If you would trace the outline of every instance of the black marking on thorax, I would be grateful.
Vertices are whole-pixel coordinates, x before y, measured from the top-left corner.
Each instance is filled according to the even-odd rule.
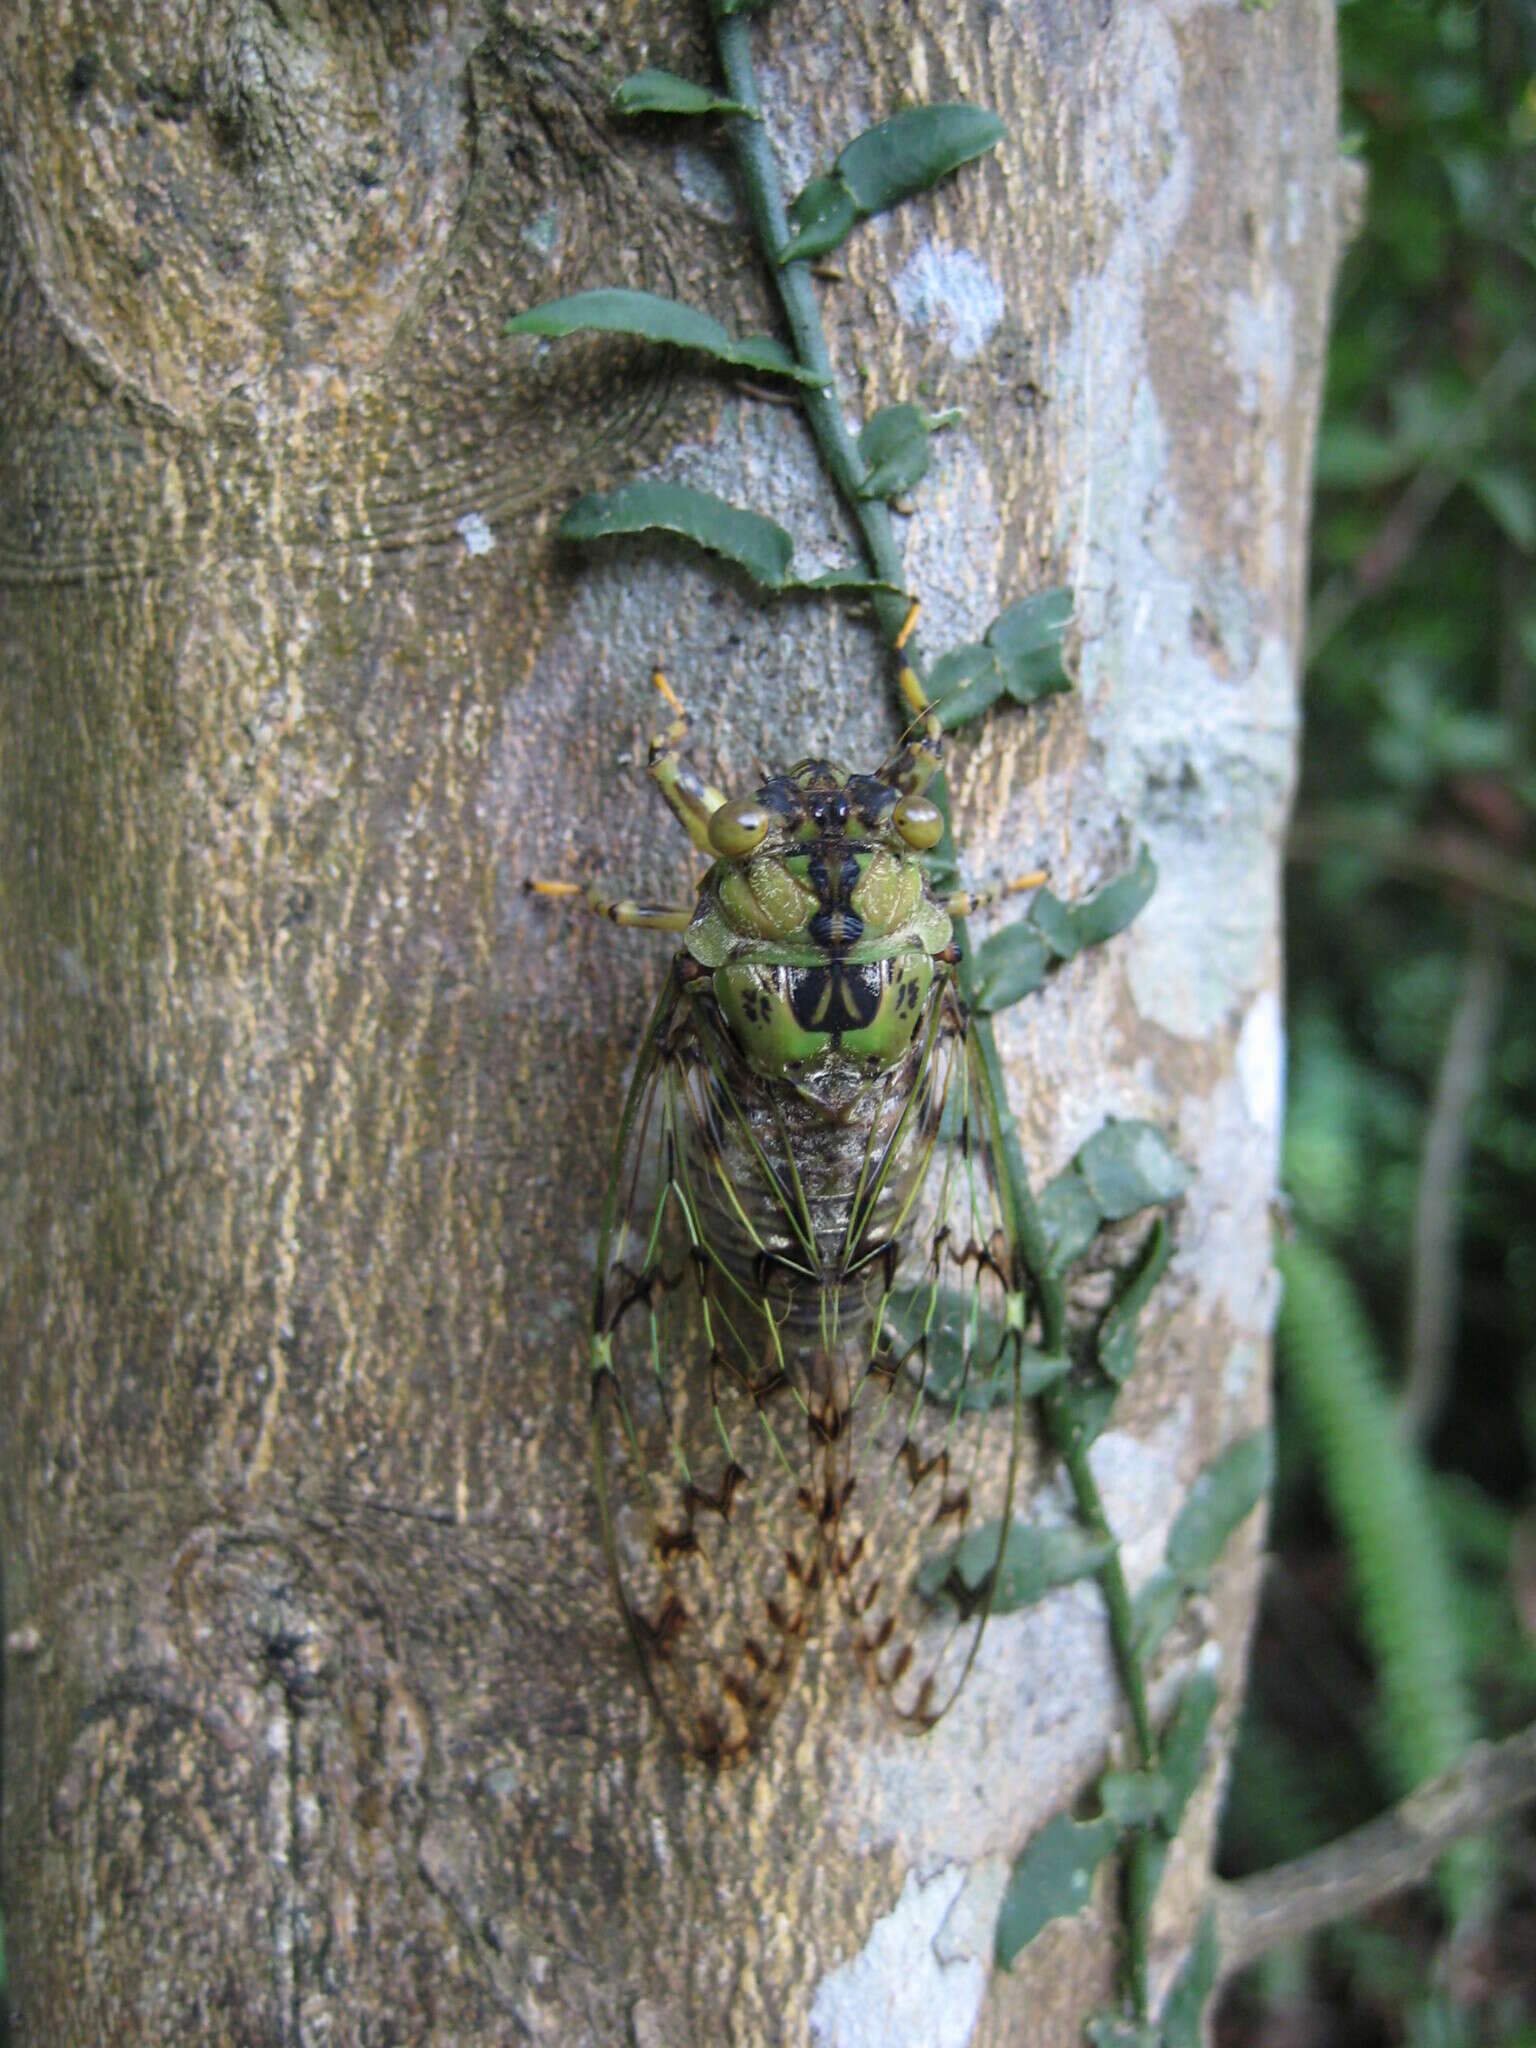
[[[819,906],[808,921],[808,931],[816,946],[837,961],[864,935],[863,919],[851,908],[851,897],[860,879],[860,865],[848,842],[840,837],[815,841],[808,852],[807,879]]]

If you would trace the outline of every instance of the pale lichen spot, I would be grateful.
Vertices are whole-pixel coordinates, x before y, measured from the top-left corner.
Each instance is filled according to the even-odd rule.
[[[967,250],[947,248],[926,240],[897,276],[893,290],[901,320],[909,327],[935,330],[951,356],[962,363],[979,355],[1002,321],[1006,308],[1002,287],[981,258]]]
[[[470,512],[461,517],[455,524],[455,530],[463,542],[467,552],[472,558],[488,554],[495,545],[495,535],[487,520],[479,512]]]

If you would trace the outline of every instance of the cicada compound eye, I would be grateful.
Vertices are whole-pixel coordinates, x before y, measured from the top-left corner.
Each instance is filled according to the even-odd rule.
[[[719,855],[730,858],[744,857],[758,847],[767,835],[771,820],[767,808],[752,798],[729,800],[714,812],[709,820],[708,835],[711,847]]]
[[[918,851],[928,851],[937,845],[943,834],[944,820],[938,806],[926,797],[909,793],[900,799],[891,813],[892,822],[906,843]]]

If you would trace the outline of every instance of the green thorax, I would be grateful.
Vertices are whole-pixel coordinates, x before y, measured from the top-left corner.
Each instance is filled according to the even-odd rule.
[[[770,821],[765,836],[748,854],[718,859],[706,875],[684,944],[692,959],[711,971],[712,993],[733,1039],[753,1068],[770,1077],[797,1078],[829,1055],[842,1055],[879,1072],[896,1064],[907,1050],[933,990],[937,956],[951,941],[951,919],[929,889],[921,859],[893,820],[903,792],[873,776],[846,774],[823,761],[808,761],[760,786],[753,799]]]

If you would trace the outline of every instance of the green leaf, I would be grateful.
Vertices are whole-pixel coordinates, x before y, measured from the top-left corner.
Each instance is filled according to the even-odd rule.
[[[1469,470],[1467,480],[1485,508],[1513,544],[1525,554],[1536,552],[1536,491],[1526,466],[1485,456]]]
[[[1086,1904],[1096,1870],[1115,1847],[1118,1830],[1106,1816],[1083,1824],[1061,1814],[1050,1822],[1029,1842],[1013,1866],[999,1911],[996,1938],[996,1959],[1006,1969],[1020,1952],[1051,1920],[1078,1912]]]
[[[1097,1790],[1102,1810],[1122,1831],[1135,1827],[1148,1827],[1161,1822],[1170,1805],[1171,1791],[1167,1778],[1161,1771],[1139,1770],[1135,1771],[1107,1771],[1099,1779]]]
[[[1219,1959],[1216,1939],[1214,1909],[1208,1906],[1202,1916],[1194,1942],[1165,2002],[1160,2015],[1160,2028],[1166,2048],[1202,2048],[1202,2016],[1215,1984]]]
[[[845,184],[835,176],[816,178],[807,184],[788,209],[788,221],[795,232],[777,253],[780,265],[799,260],[811,260],[827,253],[841,244],[858,220],[858,209]]]
[[[987,152],[1005,137],[1006,131],[994,113],[962,103],[950,103],[907,110],[880,123],[855,138],[838,156],[833,170],[847,188],[860,214],[871,215],[933,186],[949,172]]]
[[[773,521],[690,486],[661,482],[640,482],[609,493],[583,496],[570,508],[558,529],[564,538],[583,541],[655,530],[672,532],[737,564],[766,589],[782,590],[788,583],[793,550],[791,536]]]
[[[1210,1570],[1232,1534],[1266,1495],[1273,1481],[1274,1447],[1272,1430],[1261,1428],[1238,1440],[1200,1472],[1171,1529],[1167,1549],[1167,1565],[1172,1571],[1188,1576]]]
[[[869,473],[859,487],[859,496],[866,499],[889,498],[912,488],[928,470],[930,456],[929,430],[923,413],[916,405],[905,403],[883,407],[872,416],[858,437],[858,448],[869,467]]]
[[[1097,1342],[1097,1358],[1103,1372],[1117,1384],[1124,1384],[1136,1367],[1137,1324],[1142,1311],[1170,1256],[1171,1245],[1165,1222],[1158,1217],[1127,1280],[1100,1324]]]
[[[760,336],[734,341],[719,321],[697,309],[652,293],[607,287],[536,306],[510,319],[504,331],[509,335],[565,336],[585,331],[618,333],[703,354],[726,364],[820,388],[824,382],[815,372],[802,368],[779,341]]]
[[[885,1300],[883,1330],[914,1381],[920,1377],[924,1396],[943,1406],[959,1406],[968,1411],[985,1410],[1013,1397],[1011,1376],[1002,1366],[1007,1331],[999,1317],[981,1310],[977,1295],[954,1289],[921,1286],[892,1292]]]
[[[1190,1169],[1174,1154],[1160,1129],[1145,1121],[1110,1119],[1077,1153],[1077,1164],[1106,1220],[1120,1220],[1148,1206],[1166,1203],[1184,1192],[1193,1177]]]
[[[636,482],[609,493],[586,495],[571,506],[558,527],[562,538],[584,541],[656,531],[673,533],[736,564],[764,589],[777,593],[792,591],[847,591],[861,593],[891,588],[856,570],[834,570],[804,579],[791,574],[793,544],[790,535],[772,520],[693,487],[667,482]]]
[[[1098,1207],[1081,1176],[1074,1168],[1069,1168],[1047,1185],[1036,1206],[1045,1236],[1049,1255],[1047,1271],[1052,1275],[1059,1275],[1089,1248],[1097,1234],[1102,1220]]]
[[[759,120],[761,116],[734,100],[717,96],[701,85],[663,70],[647,69],[625,78],[611,95],[610,106],[624,116],[656,113],[690,115],[736,114]]]
[[[981,1014],[992,1014],[1017,1002],[1040,986],[1051,963],[1048,948],[1025,920],[1019,920],[989,937],[975,954],[973,1008]]]
[[[1072,926],[1081,948],[1101,944],[1130,925],[1153,894],[1157,880],[1157,868],[1148,851],[1142,847],[1132,870],[1113,879],[1084,901],[1071,906]]]
[[[920,1595],[931,1602],[946,1600],[964,1612],[974,1611],[984,1600],[995,1571],[997,1581],[990,1608],[993,1614],[1014,1612],[1034,1604],[1055,1588],[1098,1573],[1113,1553],[1113,1540],[1094,1538],[1080,1527],[1042,1528],[1015,1521],[1009,1525],[999,1559],[999,1526],[995,1521],[972,1530],[944,1552],[923,1562],[916,1581]]]
[[[1028,921],[1040,934],[1057,959],[1066,960],[1072,959],[1080,948],[1072,910],[1049,890],[1041,889],[1032,900],[1027,916]]]
[[[1016,702],[1028,703],[1072,687],[1061,660],[1062,638],[1072,615],[1072,592],[1059,586],[1010,606],[995,620],[984,637],[996,653],[1003,672],[1005,689]]]
[[[1160,1769],[1169,1789],[1169,1801],[1164,1818],[1164,1827],[1169,1836],[1176,1834],[1201,1773],[1205,1741],[1219,1698],[1219,1686],[1214,1672],[1202,1668],[1197,1669],[1183,1690],[1160,1742]]]
[[[1121,1389],[1095,1366],[1077,1371],[1059,1387],[1051,1390],[1046,1398],[1053,1411],[1053,1434],[1058,1438],[1067,1433],[1081,1447],[1091,1446],[1102,1433]]]
[[[982,643],[967,643],[942,655],[932,666],[927,689],[945,731],[951,731],[980,716],[1003,692],[1003,676],[993,651]]]
[[[1144,1582],[1133,1598],[1132,1606],[1134,1647],[1139,1658],[1144,1662],[1152,1656],[1173,1624],[1183,1600],[1191,1589],[1189,1582],[1179,1574],[1160,1568]]]

